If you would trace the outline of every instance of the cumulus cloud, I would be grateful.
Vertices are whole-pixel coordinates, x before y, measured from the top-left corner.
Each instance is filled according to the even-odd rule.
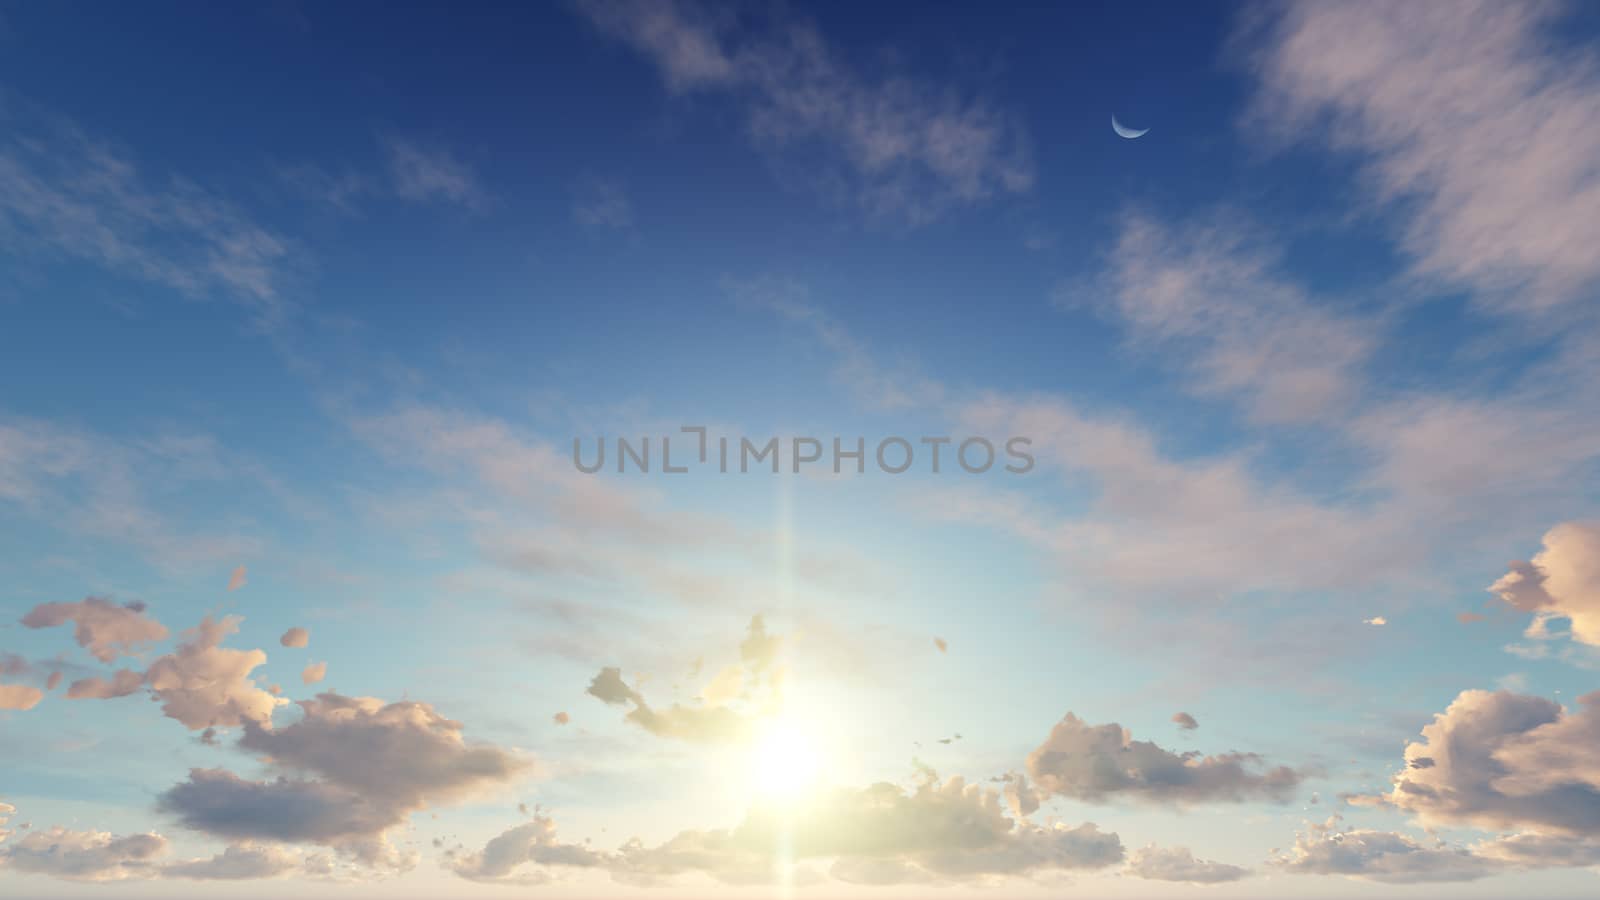
[[[302,671],[301,677],[304,684],[309,685],[318,683],[324,680],[327,668],[327,662],[318,662],[307,665]]]
[[[1143,879],[1209,884],[1237,881],[1248,876],[1251,872],[1243,867],[1196,858],[1190,849],[1182,847],[1158,848],[1154,844],[1136,850],[1130,855],[1126,873]]]
[[[836,880],[874,885],[972,880],[1108,867],[1123,860],[1123,848],[1117,834],[1102,832],[1094,824],[1037,826],[1007,818],[998,792],[954,778],[942,782],[931,773],[911,791],[883,782],[864,789],[836,788],[822,791],[792,810],[757,805],[731,830],[685,831],[654,847],[634,838],[615,851],[601,854],[556,840],[554,825],[542,817],[506,832],[477,853],[448,855],[447,866],[475,880],[546,881],[553,866],[602,867],[620,882],[649,885],[682,874],[700,873],[727,884],[751,885],[771,882],[776,878],[814,877],[784,866],[831,860],[829,874]],[[518,868],[532,862],[531,871]]]
[[[1206,757],[1197,752],[1173,753],[1149,741],[1136,741],[1118,724],[1090,725],[1069,712],[1053,729],[1044,742],[1027,756],[1027,768],[1042,793],[1097,803],[1123,798],[1181,805],[1209,802],[1241,802],[1264,799],[1282,801],[1304,779],[1304,774],[1284,766],[1268,768],[1256,754],[1234,752]]]
[[[52,602],[38,605],[22,618],[21,624],[32,629],[55,627],[71,621],[74,625],[74,637],[77,643],[102,662],[112,662],[118,657],[136,654],[142,645],[168,637],[168,630],[158,622],[146,616],[142,606],[118,605],[104,598],[89,597],[79,602]]]
[[[619,667],[604,667],[592,680],[586,692],[609,705],[632,705],[624,719],[658,736],[707,743],[740,741],[750,736],[760,718],[769,715],[781,706],[784,668],[780,660],[785,646],[783,637],[769,633],[761,616],[754,616],[740,645],[740,665],[723,669],[701,694],[706,704],[695,707],[677,703],[661,710],[650,705],[641,692],[624,680]],[[753,694],[755,699],[735,705],[731,702]]]
[[[229,846],[214,857],[167,864],[160,869],[162,877],[198,880],[249,880],[273,878],[294,872],[301,864],[300,853],[272,846],[242,844]]]
[[[102,882],[151,877],[156,871],[154,859],[166,851],[167,841],[161,835],[151,833],[122,836],[96,831],[73,831],[59,826],[27,833],[19,839],[0,846],[0,867],[22,873],[41,874],[72,881]]]
[[[280,644],[285,647],[292,648],[303,648],[309,645],[309,631],[302,627],[291,627],[280,637]]]
[[[1171,721],[1179,726],[1182,730],[1194,730],[1198,728],[1199,724],[1195,717],[1188,713],[1179,711],[1173,715]]]
[[[0,710],[26,710],[31,709],[39,703],[43,696],[43,692],[37,688],[28,685],[0,684]]]
[[[552,879],[551,868],[593,868],[607,865],[609,857],[579,844],[565,843],[558,840],[555,822],[547,816],[537,815],[533,821],[510,829],[490,840],[480,852],[452,850],[445,855],[444,864],[447,869],[468,880],[532,885],[546,883]],[[533,869],[521,868],[530,863]]]
[[[1600,646],[1600,522],[1566,522],[1551,528],[1543,537],[1543,549],[1529,561],[1512,563],[1509,571],[1488,589],[1513,608],[1535,614],[1535,637],[1548,637],[1547,624],[1552,617],[1570,620],[1572,639],[1591,646]]]
[[[231,840],[267,840],[291,843],[306,842],[332,845],[361,842],[400,822],[406,812],[342,786],[320,781],[282,777],[266,781],[250,781],[222,769],[193,769],[186,780],[163,792],[159,801],[161,810],[177,817],[185,827]]]
[[[1593,751],[1600,742],[1600,692],[1580,696],[1576,710],[1567,710],[1549,699],[1512,693],[1472,690],[1463,692],[1421,732],[1423,738],[1405,747],[1406,767],[1394,776],[1390,792],[1360,802],[1381,803],[1412,813],[1421,824],[1432,827],[1466,826],[1497,830],[1518,829],[1600,838],[1600,760]]]
[[[957,90],[900,74],[875,77],[856,69],[812,24],[780,16],[764,25],[725,10],[715,11],[690,2],[636,2],[632,0],[586,0],[578,7],[600,32],[629,45],[656,64],[672,93],[718,92],[736,98],[746,114],[750,137],[760,146],[776,149],[820,148],[832,163],[822,183],[841,182],[867,212],[916,224],[933,220],[952,207],[978,203],[997,195],[1021,193],[1033,187],[1034,168],[1019,120],[984,98],[962,96]]]
[[[366,865],[405,869],[414,864],[414,854],[398,854],[388,843],[384,834],[420,808],[457,802],[517,778],[529,769],[530,759],[491,744],[466,742],[461,724],[438,714],[429,704],[413,701],[385,703],[378,699],[325,693],[301,703],[302,719],[286,727],[273,730],[264,723],[247,720],[237,746],[269,759],[272,767],[284,773],[271,780],[251,781],[221,769],[194,769],[187,779],[162,794],[159,805],[189,827],[235,841],[308,842],[334,847]]]
[[[68,699],[108,699],[131,695],[139,690],[144,684],[145,679],[143,674],[133,670],[124,669],[116,671],[110,679],[97,676],[75,680],[70,684],[66,695]]]
[[[1591,162],[1600,155],[1600,73],[1591,54],[1550,39],[1550,30],[1569,7],[1561,4],[1504,4],[1480,0],[1462,3],[1289,3],[1268,27],[1258,65],[1261,87],[1254,124],[1281,129],[1284,135],[1326,135],[1363,159],[1375,199],[1399,208],[1404,219],[1403,240],[1420,273],[1473,289],[1498,307],[1535,316],[1584,301],[1600,273],[1600,261],[1585,238],[1588,224],[1600,219],[1600,173]],[[1332,128],[1314,127],[1330,119]]]
[[[1415,883],[1468,881],[1494,874],[1498,868],[1495,863],[1475,855],[1468,848],[1448,846],[1442,842],[1425,845],[1403,834],[1344,827],[1339,816],[1335,816],[1322,823],[1313,824],[1305,831],[1297,834],[1294,847],[1270,861],[1274,868],[1294,874],[1343,875],[1387,883]]]
[[[253,670],[266,662],[266,654],[259,649],[241,650],[220,647],[221,640],[237,631],[240,619],[232,615],[216,621],[207,615],[198,626],[184,633],[183,640],[174,652],[158,658],[145,672],[145,682],[162,705],[164,713],[192,730],[239,725],[246,722],[269,722],[274,709],[283,702],[259,687],[251,676]]]

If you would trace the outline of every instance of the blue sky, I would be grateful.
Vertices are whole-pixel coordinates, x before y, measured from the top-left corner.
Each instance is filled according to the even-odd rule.
[[[242,894],[660,894],[919,896],[932,885],[962,893],[1113,896],[1590,896],[1600,858],[1600,705],[1586,702],[1600,657],[1600,526],[1595,526],[1600,256],[1589,237],[1600,218],[1598,17],[1584,6],[1126,4],[1035,8],[585,2],[544,6],[0,4],[0,529],[0,885],[20,896]],[[671,436],[675,462],[694,441],[685,425],[730,438],[867,442],[867,472],[834,476],[830,457],[798,474],[577,472],[572,442]],[[931,470],[921,437],[1028,439],[1030,472]],[[906,474],[878,471],[870,448],[899,435],[919,448]],[[1119,138],[1111,115],[1149,134]]]

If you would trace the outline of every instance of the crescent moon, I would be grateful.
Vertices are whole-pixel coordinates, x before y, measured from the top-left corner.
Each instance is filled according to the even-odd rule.
[[[1140,137],[1147,133],[1150,129],[1149,128],[1139,129],[1131,129],[1119,122],[1114,114],[1112,116],[1112,126],[1115,132],[1120,136],[1126,139],[1135,139]]]

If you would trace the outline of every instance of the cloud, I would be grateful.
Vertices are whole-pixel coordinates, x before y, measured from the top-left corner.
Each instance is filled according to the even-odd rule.
[[[1382,616],[1375,616],[1363,620],[1364,624],[1375,626],[1384,626],[1388,624],[1388,622],[1386,618]]]
[[[442,717],[428,704],[409,700],[386,704],[377,699],[325,693],[301,703],[302,719],[284,728],[271,729],[264,723],[246,720],[238,748],[263,756],[282,774],[272,780],[250,781],[222,769],[198,769],[160,796],[160,807],[191,828],[234,841],[314,843],[333,847],[365,866],[407,870],[415,863],[415,854],[394,851],[385,833],[424,807],[458,802],[523,775],[532,763],[522,755],[490,744],[465,742],[461,724]]]
[[[38,605],[20,620],[26,628],[37,629],[59,626],[69,621],[74,623],[74,637],[77,643],[102,662],[113,662],[117,657],[134,655],[142,644],[166,639],[168,632],[164,626],[144,614],[143,610],[117,604],[100,597],[89,597],[79,602],[53,602]]]
[[[488,207],[490,199],[473,171],[447,151],[439,148],[428,148],[410,140],[390,138],[383,142],[389,174],[395,191],[402,199],[417,202],[447,202],[478,212]]]
[[[1588,225],[1600,218],[1600,172],[1592,163],[1600,154],[1600,76],[1593,56],[1553,39],[1553,30],[1570,8],[1562,4],[1436,3],[1340,4],[1287,3],[1264,31],[1256,68],[1261,82],[1251,129],[1276,128],[1285,136],[1330,134],[1335,146],[1355,152],[1363,162],[1373,198],[1401,211],[1404,241],[1419,274],[1471,289],[1496,307],[1535,316],[1582,305],[1600,274],[1600,261],[1585,238]]]
[[[1182,730],[1194,730],[1198,728],[1199,724],[1195,717],[1186,712],[1178,712],[1172,716],[1171,721],[1179,726]]]
[[[940,653],[947,653],[948,649],[948,643],[943,638],[935,637],[932,641]]]
[[[310,663],[302,670],[301,677],[304,684],[309,685],[319,683],[325,678],[327,667],[327,662]]]
[[[230,846],[211,858],[168,864],[161,868],[162,877],[198,880],[244,880],[267,879],[289,874],[301,866],[301,858],[298,852],[270,846],[244,844]]]
[[[251,676],[252,671],[266,662],[266,654],[259,649],[241,650],[220,647],[221,640],[238,630],[240,617],[229,616],[217,621],[207,615],[198,626],[185,632],[182,641],[174,652],[158,658],[145,672],[145,682],[162,705],[163,712],[192,730],[239,725],[248,722],[269,723],[273,710],[283,702],[258,686]]]
[[[625,715],[626,720],[657,736],[704,743],[733,742],[747,738],[753,731],[754,719],[726,706],[709,707],[691,707],[676,703],[664,710],[653,708],[639,692],[624,682],[619,667],[606,667],[593,678],[586,692],[611,705],[633,705],[632,709]]]
[[[1273,868],[1294,874],[1344,875],[1380,882],[1398,884],[1470,881],[1496,873],[1498,866],[1465,848],[1448,846],[1442,842],[1426,846],[1403,834],[1343,827],[1340,817],[1334,815],[1324,823],[1311,825],[1306,832],[1296,834],[1295,847],[1271,861]]]
[[[527,772],[532,762],[523,755],[491,744],[464,741],[461,724],[440,716],[430,705],[412,700],[385,704],[378,699],[325,693],[301,703],[302,719],[287,727],[271,730],[259,723],[247,722],[238,748],[269,758],[272,767],[284,773],[272,780],[250,781],[221,769],[198,769],[160,796],[160,807],[191,828],[234,841],[313,843],[333,847],[365,866],[405,870],[414,865],[416,854],[394,851],[385,833],[422,808],[458,802],[510,782]]]
[[[1376,798],[1357,798],[1357,802],[1380,803],[1414,814],[1420,824],[1430,827],[1473,827],[1496,830],[1519,829],[1600,839],[1600,763],[1592,751],[1600,740],[1600,692],[1580,696],[1576,710],[1566,710],[1551,700],[1504,691],[1492,692],[1471,690],[1460,693],[1447,709],[1422,729],[1422,739],[1405,747],[1406,767],[1392,778],[1392,790]]]
[[[298,702],[304,716],[288,727],[269,730],[261,723],[247,722],[239,743],[240,748],[270,756],[275,766],[315,774],[331,782],[377,798],[399,810],[458,801],[494,785],[505,783],[525,773],[532,763],[522,755],[490,744],[466,742],[462,724],[439,715],[428,703],[413,701],[386,703],[376,698],[323,693],[314,699]]]
[[[280,637],[280,644],[285,647],[292,648],[303,648],[309,645],[309,631],[302,627],[291,627]]]
[[[78,537],[114,542],[133,547],[166,569],[188,569],[258,551],[258,539],[227,532],[211,520],[202,529],[184,530],[174,525],[166,514],[156,512],[144,495],[154,484],[171,491],[191,483],[230,480],[241,473],[258,474],[262,469],[247,458],[222,452],[211,438],[202,434],[113,435],[75,430],[37,419],[5,418],[0,419],[0,502],[14,503],[31,516],[54,527],[65,527]]]
[[[1283,801],[1303,779],[1304,774],[1283,766],[1267,769],[1259,756],[1241,752],[1202,757],[1198,752],[1174,753],[1149,742],[1135,740],[1118,724],[1091,726],[1069,712],[1053,729],[1044,742],[1027,756],[1027,768],[1042,793],[1090,802],[1106,802],[1124,798],[1179,805],[1212,802],[1242,802],[1265,799]]]
[[[627,229],[633,224],[633,210],[627,194],[621,184],[610,180],[591,178],[583,181],[574,191],[573,214],[574,220],[585,227],[596,228]]]
[[[1236,881],[1248,877],[1250,871],[1244,867],[1195,858],[1191,850],[1183,847],[1161,848],[1151,845],[1133,851],[1129,859],[1126,874],[1145,879],[1206,884],[1212,884]]]
[[[172,289],[189,298],[223,297],[249,308],[261,327],[275,327],[286,318],[291,308],[283,289],[297,260],[290,241],[257,224],[224,199],[181,175],[154,176],[143,172],[135,159],[103,140],[63,121],[40,124],[33,115],[24,120],[19,103],[0,111],[9,139],[0,145],[0,246],[46,261],[61,259],[92,264],[117,274]]]
[[[549,881],[554,867],[602,868],[623,884],[652,884],[684,874],[700,873],[727,884],[754,885],[797,876],[801,882],[815,876],[789,868],[809,861],[832,860],[829,872],[835,880],[871,884],[959,882],[1061,871],[1098,869],[1116,864],[1124,858],[1120,838],[1091,824],[1036,826],[1007,819],[998,792],[954,778],[942,781],[931,774],[911,791],[883,782],[864,789],[832,787],[791,810],[754,806],[739,825],[729,830],[685,831],[654,847],[634,838],[615,851],[601,854],[556,840],[554,823],[543,817],[505,832],[476,854],[448,854],[446,865],[467,878],[527,883]],[[536,865],[532,872],[518,870],[525,862]]]
[[[133,670],[123,669],[118,671],[109,679],[96,676],[75,680],[70,684],[66,695],[68,699],[111,699],[130,695],[138,691],[145,684],[145,675]]]
[[[167,841],[161,835],[150,833],[118,837],[106,832],[69,830],[59,826],[27,833],[19,839],[0,846],[0,868],[23,873],[40,874],[73,881],[103,882],[152,877],[156,871],[153,859],[166,851]]]
[[[1360,384],[1360,371],[1377,344],[1371,326],[1325,308],[1303,288],[1277,273],[1278,256],[1241,221],[1225,221],[1171,228],[1145,215],[1125,215],[1104,276],[1086,287],[1057,289],[1057,302],[1069,307],[1083,305],[1112,314],[1125,324],[1136,346],[1145,346],[1170,358],[1179,349],[1193,378],[1185,386],[1200,395],[1241,397],[1257,421],[1290,422],[1317,420],[1350,404]]]
[[[39,703],[43,696],[43,692],[37,688],[25,685],[0,684],[0,710],[30,710]]]
[[[1029,191],[1036,175],[1020,121],[988,100],[896,72],[875,77],[852,67],[812,24],[778,15],[769,23],[740,20],[753,18],[684,2],[632,2],[628,0],[585,0],[578,9],[603,34],[621,41],[653,61],[674,94],[716,93],[733,98],[743,110],[752,142],[775,151],[819,150],[832,163],[819,181],[838,183],[868,214],[919,224],[936,219],[952,207],[974,205],[995,196]]]
[[[533,885],[546,883],[553,879],[549,868],[596,868],[608,864],[608,857],[579,844],[563,843],[558,840],[555,822],[547,816],[537,815],[533,821],[510,829],[490,840],[481,851],[471,853],[455,850],[448,852],[444,860],[445,868],[466,879],[474,881]],[[529,863],[538,868],[531,872],[520,868]]]
[[[570,721],[570,716],[566,711],[561,711],[554,714],[553,719],[554,723],[558,725],[567,725]]]
[[[241,588],[247,584],[247,575],[246,566],[240,565],[231,573],[227,588],[230,593]]]
[[[1488,589],[1513,608],[1535,614],[1539,632],[1529,636],[1544,636],[1543,625],[1552,617],[1570,619],[1572,639],[1591,646],[1600,646],[1600,522],[1566,522],[1553,527],[1543,537],[1544,548],[1528,562],[1512,562],[1509,572]]]
[[[753,616],[740,646],[740,665],[723,668],[701,695],[706,705],[696,707],[675,703],[667,709],[652,708],[641,692],[624,682],[619,667],[605,667],[591,681],[586,693],[610,705],[633,705],[625,719],[658,736],[705,743],[740,741],[749,737],[760,719],[776,712],[782,705],[785,669],[781,663],[785,645],[783,637],[768,633],[763,617]],[[735,700],[746,700],[733,706]]]
[[[266,840],[293,843],[305,842],[332,845],[359,845],[400,822],[407,812],[376,798],[366,796],[342,786],[321,781],[282,777],[266,781],[249,781],[222,769],[192,769],[188,778],[159,795],[160,810],[176,817],[185,827],[230,840]]]

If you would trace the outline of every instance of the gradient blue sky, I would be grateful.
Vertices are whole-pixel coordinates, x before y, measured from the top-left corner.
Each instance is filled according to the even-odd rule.
[[[1600,856],[1600,702],[1600,549],[1597,500],[1600,250],[1600,17],[1591,6],[1490,4],[714,5],[575,2],[571,5],[0,3],[0,885],[7,896],[197,896],[360,895],[922,896],[928,891],[1132,897],[1589,897]],[[746,437],[1028,436],[1038,465],[1025,475],[914,468],[904,475],[576,473],[572,440],[674,434],[686,424]],[[794,800],[760,791],[762,731],[782,718],[819,750],[822,771]],[[788,823],[787,856],[765,839],[771,821]],[[1150,133],[1131,142],[1112,133],[1110,115]]]

